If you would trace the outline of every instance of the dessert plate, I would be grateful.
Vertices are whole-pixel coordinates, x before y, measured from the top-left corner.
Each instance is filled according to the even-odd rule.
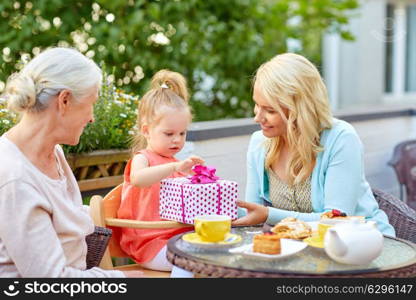
[[[291,256],[299,252],[304,249],[308,245],[302,242],[290,239],[281,239],[281,254],[268,254],[253,252],[252,248],[253,244],[250,244],[235,248],[229,250],[229,252],[239,254],[248,257],[266,259],[278,259]]]
[[[182,238],[184,241],[194,245],[197,245],[198,247],[211,248],[226,247],[231,246],[238,243],[242,240],[242,238],[239,234],[228,233],[223,241],[217,242],[208,242],[201,239],[197,233],[193,232],[182,235]]]

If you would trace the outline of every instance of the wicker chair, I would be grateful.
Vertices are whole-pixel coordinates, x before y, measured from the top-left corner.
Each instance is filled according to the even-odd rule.
[[[390,223],[394,228],[396,232],[396,237],[411,241],[416,244],[416,211],[411,208],[405,203],[392,195],[384,192],[380,190],[373,188],[372,190],[375,197],[378,203],[380,208],[387,214]]]
[[[411,207],[416,208],[416,140],[409,140],[398,144],[395,146],[392,159],[387,163],[394,168],[400,187],[400,197],[403,201],[404,199],[403,189],[405,189],[407,202]]]
[[[145,277],[170,277],[170,272],[164,272],[145,269],[145,268],[137,264],[130,264],[118,266],[114,266],[111,258],[129,258],[129,255],[127,254],[121,249],[119,244],[121,231],[121,227],[136,228],[171,228],[186,227],[193,226],[172,221],[141,221],[122,219],[118,219],[116,218],[118,207],[119,209],[121,198],[122,184],[120,184],[103,197],[96,195],[91,198],[90,203],[90,213],[96,226],[105,227],[112,230],[112,235],[109,240],[107,249],[104,254],[99,266],[104,269],[131,270],[139,270],[145,273]]]

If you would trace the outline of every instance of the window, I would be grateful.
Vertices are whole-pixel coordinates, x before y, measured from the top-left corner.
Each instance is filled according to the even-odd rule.
[[[412,3],[396,2],[397,3],[388,4],[386,10],[385,39],[385,92],[396,96],[416,92],[416,4]]]
[[[385,35],[386,50],[385,54],[386,56],[385,87],[385,92],[391,93],[393,89],[392,84],[393,78],[393,43],[392,43],[394,36],[394,6],[388,3],[387,8],[386,14]]]
[[[406,59],[406,77],[405,92],[416,92],[416,4],[414,5],[410,5],[407,9],[407,32],[406,37],[407,35]]]

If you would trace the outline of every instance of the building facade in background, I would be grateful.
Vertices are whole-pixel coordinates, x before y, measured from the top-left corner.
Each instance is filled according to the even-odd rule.
[[[336,35],[325,35],[323,46],[323,72],[328,88],[332,106],[334,110],[345,110],[387,106],[412,105],[416,103],[416,0],[361,0],[359,9],[353,12],[353,16],[350,20],[350,27],[353,34],[356,38],[354,42],[343,41]]]

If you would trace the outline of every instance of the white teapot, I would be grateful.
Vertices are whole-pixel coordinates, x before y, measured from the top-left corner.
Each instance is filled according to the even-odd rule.
[[[351,220],[353,221],[337,225],[328,229],[324,239],[324,249],[328,256],[339,263],[357,265],[364,265],[369,263],[380,255],[383,247],[383,236],[376,226],[376,222],[370,221],[363,223],[358,220]]]

